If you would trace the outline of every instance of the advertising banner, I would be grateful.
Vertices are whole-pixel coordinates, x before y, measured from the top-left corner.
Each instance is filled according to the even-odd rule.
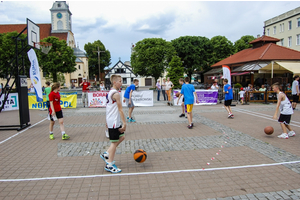
[[[194,97],[195,101],[194,100],[194,105],[216,105],[218,100],[218,90],[195,90],[198,97],[199,102],[197,104],[196,101],[196,97]],[[175,94],[181,91],[179,90],[174,90],[173,95],[174,102],[173,103],[176,107],[177,105],[177,103],[178,99]],[[182,102],[183,96],[179,99],[179,101],[178,105],[180,106]]]
[[[135,106],[153,106],[153,90],[146,90],[144,91],[133,91],[132,95],[132,99]],[[122,90],[122,106],[126,106],[126,103],[123,102],[124,96],[124,90]]]
[[[228,79],[228,84],[232,85],[231,84],[231,71],[229,67],[230,66],[224,65],[222,65],[223,73],[223,79]]]
[[[8,96],[8,98],[6,102],[4,102],[4,98],[4,95],[1,96],[0,101],[0,107],[1,107],[3,103],[4,103],[4,107],[2,111],[18,110],[19,109],[18,100],[18,93],[10,93]]]
[[[77,106],[77,92],[59,92],[60,94],[61,99],[60,104],[62,108],[76,108]],[[43,94],[43,100],[42,102],[38,102],[36,101],[36,97],[34,93],[28,93],[29,110],[30,109],[47,109],[46,98],[46,96],[47,95]]]
[[[88,94],[88,107],[106,107],[106,101],[107,103],[106,96],[109,92],[110,91],[94,91],[96,92],[89,91]]]

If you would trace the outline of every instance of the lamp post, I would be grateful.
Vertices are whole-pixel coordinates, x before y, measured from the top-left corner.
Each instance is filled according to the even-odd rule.
[[[100,85],[100,54],[101,52],[105,52],[106,51],[101,51],[99,50],[99,46],[97,47],[98,51],[94,51],[92,52],[97,52],[98,54],[98,62],[99,74],[98,79]]]

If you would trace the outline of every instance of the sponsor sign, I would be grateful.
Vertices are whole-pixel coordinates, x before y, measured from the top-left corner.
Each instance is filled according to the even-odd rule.
[[[18,93],[11,93],[8,95],[8,99],[4,102],[4,95],[1,96],[0,101],[0,108],[4,103],[4,107],[2,111],[19,110],[18,99]]]
[[[153,106],[153,90],[146,90],[144,91],[133,91],[132,94],[132,100],[135,106]],[[122,91],[122,106],[126,106],[126,103],[123,102],[124,96],[125,91]]]
[[[88,107],[106,107],[106,101],[107,103],[106,95],[110,92],[108,91],[99,91],[93,92],[89,91],[88,94]]]
[[[194,97],[194,105],[216,105],[218,100],[218,90],[195,90],[198,97],[199,102],[197,104],[196,101],[196,97]],[[181,91],[179,90],[174,90],[173,95],[174,102],[173,103],[176,107],[177,105],[177,103],[178,99],[175,94]],[[183,95],[179,100],[179,101],[178,105],[180,106],[182,102],[183,98]]]

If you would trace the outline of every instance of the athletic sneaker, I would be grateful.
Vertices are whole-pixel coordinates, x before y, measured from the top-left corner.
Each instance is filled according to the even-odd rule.
[[[50,140],[54,140],[55,139],[53,135],[54,134],[50,134],[49,136]]]
[[[178,116],[180,117],[185,117],[185,114],[181,114],[181,115]]]
[[[129,122],[129,117],[127,115],[127,122]]]
[[[233,114],[232,113],[228,115],[228,119],[229,117],[230,119]]]
[[[103,160],[104,162],[105,160],[106,164],[109,158],[109,154],[107,152],[103,152],[105,153],[100,154],[100,156]]]
[[[186,126],[189,128],[187,129],[192,129],[194,127],[190,125]]]
[[[289,137],[291,137],[295,136],[295,132],[293,131],[289,131],[288,134]]]
[[[67,140],[71,137],[66,134],[63,134],[62,136],[62,140]]]
[[[191,123],[191,126],[194,127],[194,125],[195,124]]]
[[[282,133],[282,134],[277,137],[279,138],[286,139],[290,138],[289,137],[287,133]]]
[[[135,122],[137,121],[132,118],[131,119],[130,117],[129,122]]]
[[[120,173],[122,170],[116,166],[114,161],[111,163],[107,163],[104,169],[109,172],[114,173]]]

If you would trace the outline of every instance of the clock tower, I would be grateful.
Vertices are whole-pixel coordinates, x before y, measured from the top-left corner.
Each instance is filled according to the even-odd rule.
[[[55,1],[53,4],[52,8],[50,9],[51,13],[51,24],[52,28],[51,33],[62,33],[71,31],[72,33],[72,22],[71,18],[72,14],[69,9],[69,5],[65,2],[67,1]]]

